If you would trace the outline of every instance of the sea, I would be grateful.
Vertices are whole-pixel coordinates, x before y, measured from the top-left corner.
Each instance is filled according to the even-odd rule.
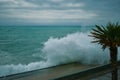
[[[94,26],[0,26],[0,76],[4,76],[19,73],[34,70],[40,69],[53,66],[64,64],[72,62],[78,62],[81,64],[105,64],[109,62],[109,51],[110,50],[106,49],[104,51],[101,49],[101,45],[96,44],[90,42],[95,39],[89,36],[91,31]],[[117,56],[119,56],[118,58],[120,59],[120,55]]]

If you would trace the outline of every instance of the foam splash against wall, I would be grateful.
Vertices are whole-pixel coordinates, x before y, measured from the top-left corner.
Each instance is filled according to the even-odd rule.
[[[101,64],[106,63],[110,60],[109,59],[108,49],[107,49],[104,51],[102,50],[100,45],[91,43],[92,39],[93,40],[90,36],[89,38],[88,35],[90,33],[82,33],[78,32],[76,33],[67,35],[67,36],[60,38],[52,38],[52,36],[49,40],[48,38],[48,41],[44,43],[44,47],[42,51],[46,54],[48,60],[53,63],[58,64],[69,62],[72,62],[77,61],[81,63],[88,64]]]

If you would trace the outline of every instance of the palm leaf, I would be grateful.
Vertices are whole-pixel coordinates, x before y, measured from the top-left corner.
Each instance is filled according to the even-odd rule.
[[[92,43],[96,43],[101,44],[103,49],[105,49],[107,47],[112,46],[110,45],[115,46],[120,46],[120,26],[118,22],[116,24],[112,23],[108,23],[105,27],[103,26],[94,25],[96,26],[94,27],[96,28],[92,29],[91,35],[88,36],[93,37],[94,37],[94,41],[93,39]]]

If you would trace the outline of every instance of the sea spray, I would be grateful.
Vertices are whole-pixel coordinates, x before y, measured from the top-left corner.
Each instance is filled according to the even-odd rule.
[[[52,38],[52,37],[48,39],[48,41],[44,43],[44,46],[42,50],[46,55],[48,60],[52,62],[52,63],[59,64],[71,62],[77,61],[81,63],[88,64],[99,64],[108,63],[109,59],[108,49],[107,49],[104,51],[102,50],[100,45],[93,44],[91,43],[92,39],[91,37],[88,37],[89,32],[87,33],[78,32],[73,34],[68,34],[67,36],[60,38]]]

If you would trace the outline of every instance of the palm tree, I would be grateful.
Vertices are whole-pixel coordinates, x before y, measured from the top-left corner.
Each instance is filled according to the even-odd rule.
[[[118,74],[117,69],[118,71],[117,66],[117,62],[118,48],[120,45],[120,27],[119,23],[109,23],[105,26],[102,26],[96,25],[96,28],[92,29],[91,34],[91,35],[89,36],[94,37],[94,41],[91,42],[96,43],[97,43],[103,46],[102,47],[103,50],[108,47],[110,51],[110,61],[112,68],[112,80],[118,80]]]

